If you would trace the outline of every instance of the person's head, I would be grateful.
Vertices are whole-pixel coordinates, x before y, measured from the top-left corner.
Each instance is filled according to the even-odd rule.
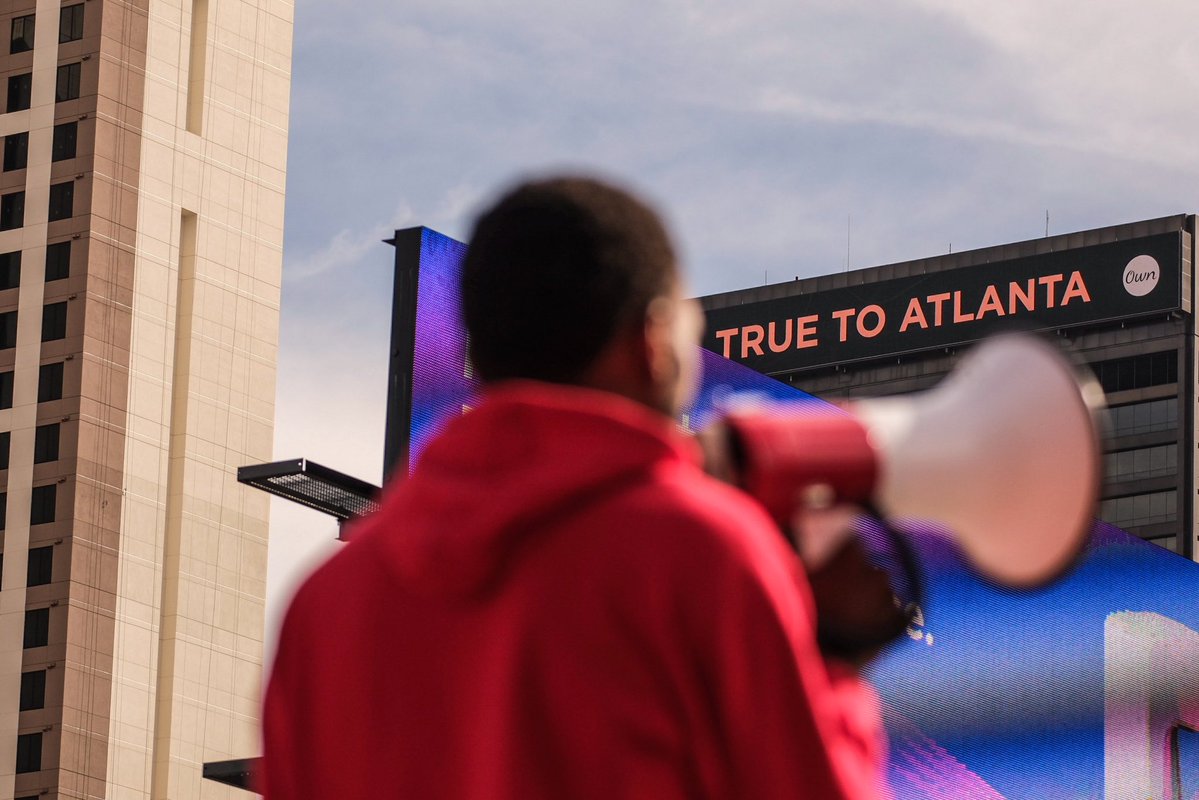
[[[559,177],[523,183],[503,196],[477,219],[462,269],[462,311],[469,338],[469,356],[475,374],[486,383],[522,379],[591,387],[620,394],[673,416],[687,400],[693,385],[700,315],[693,301],[685,299],[673,244],[660,218],[645,203],[624,190],[590,177]]]

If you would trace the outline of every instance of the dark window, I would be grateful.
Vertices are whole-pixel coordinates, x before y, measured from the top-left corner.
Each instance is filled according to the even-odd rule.
[[[15,772],[19,774],[40,771],[41,767],[42,733],[19,734],[17,738],[17,751]]]
[[[1108,453],[1104,457],[1104,477],[1110,481],[1121,481],[1163,476],[1176,474],[1178,470],[1178,443],[1171,443],[1151,447]]]
[[[74,121],[57,125],[53,128],[52,153],[52,161],[59,161],[74,158],[77,152],[77,137],[78,123]]]
[[[1113,407],[1107,410],[1110,435],[1114,437],[1175,429],[1178,423],[1178,399],[1169,398]]]
[[[57,460],[59,456],[60,423],[38,426],[35,431],[34,456],[34,463],[43,463]]]
[[[27,586],[31,587],[49,584],[52,580],[53,556],[54,546],[42,546],[44,547],[31,548],[29,552],[27,570]]]
[[[48,644],[49,618],[50,608],[43,608],[26,610],[25,619],[23,645],[25,649],[44,646]]]
[[[17,311],[0,312],[0,349],[15,348],[16,340],[17,316]]]
[[[61,8],[60,16],[59,42],[64,43],[81,39],[83,35],[84,4],[75,4]]]
[[[46,670],[35,671],[22,673],[21,677],[20,700],[19,711],[40,709],[45,707]]]
[[[1105,392],[1112,392],[1143,388],[1173,383],[1177,383],[1177,352],[1172,350],[1143,355],[1114,359],[1092,363],[1091,367]]]
[[[4,136],[3,171],[9,171],[25,169],[27,165],[28,145],[28,131]]]
[[[34,525],[54,522],[56,517],[56,484],[33,487],[31,495],[31,509],[30,524]]]
[[[0,254],[0,290],[18,288],[20,281],[21,251]]]
[[[50,281],[68,278],[69,274],[71,247],[70,241],[47,244],[46,258],[45,280]]]
[[[25,191],[0,195],[0,230],[8,230],[18,228],[23,226]]]
[[[0,432],[0,470],[7,470],[9,467],[9,456],[11,436],[11,431]]]
[[[34,46],[34,35],[35,15],[26,15],[13,18],[11,29],[11,40],[10,53],[15,54],[30,51]]]
[[[42,365],[39,370],[38,397],[38,403],[61,399],[63,392],[64,362],[55,362]]]
[[[0,530],[3,530],[6,526],[7,492],[0,492]],[[2,554],[0,554],[0,564],[2,564]]]
[[[29,109],[31,100],[32,73],[24,73],[18,75],[10,76],[8,80],[8,90],[6,112],[12,112]]]
[[[47,304],[43,309],[42,332],[41,340],[44,342],[64,339],[66,335],[67,311],[67,301],[57,303]]]
[[[50,185],[48,220],[53,221],[68,219],[73,215],[73,204],[74,182],[70,181],[63,183]]]
[[[57,71],[56,94],[56,102],[60,102],[79,98],[80,86],[81,62],[60,65]]]
[[[0,372],[0,409],[4,409],[11,408],[13,403],[14,371],[8,371],[6,372]]]
[[[1101,502],[1098,516],[1105,521],[1122,528],[1172,522],[1177,519],[1177,490],[1172,489],[1166,491],[1106,499]]]

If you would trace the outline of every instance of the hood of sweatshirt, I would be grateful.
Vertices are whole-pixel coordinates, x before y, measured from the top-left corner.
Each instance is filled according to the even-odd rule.
[[[352,539],[375,540],[408,590],[420,593],[469,597],[486,593],[502,576],[528,537],[547,535],[557,521],[566,521],[593,502],[600,502],[649,477],[655,469],[669,463],[699,463],[698,451],[668,418],[621,397],[593,390],[528,382],[510,382],[488,390],[474,409],[455,419],[425,448],[412,475],[389,487],[381,509],[352,532]]]

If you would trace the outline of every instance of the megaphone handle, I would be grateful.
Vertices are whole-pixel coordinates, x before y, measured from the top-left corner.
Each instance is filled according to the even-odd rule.
[[[870,500],[861,504],[863,511],[876,522],[888,538],[892,546],[910,586],[910,599],[904,604],[902,609],[909,619],[914,618],[918,608],[923,607],[924,597],[924,585],[919,566],[919,561],[907,536],[895,527],[883,513]]]
[[[831,561],[827,568],[814,570],[809,575],[817,609],[817,640],[822,652],[827,656],[861,666],[873,659],[884,647],[903,635],[922,608],[924,593],[916,556],[906,536],[896,528],[872,506],[863,503],[860,509],[877,523],[889,541],[890,547],[909,585],[909,590],[902,599],[898,596],[894,582],[888,580],[888,588],[894,607],[894,613],[889,613],[871,600],[862,606],[846,596],[846,575],[851,580],[860,567],[846,566],[862,561],[869,561],[868,549],[859,534],[843,545],[844,552]],[[867,585],[859,589],[869,598],[876,591]]]

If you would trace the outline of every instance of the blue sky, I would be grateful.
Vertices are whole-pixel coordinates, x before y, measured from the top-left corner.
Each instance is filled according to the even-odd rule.
[[[790,3],[773,0],[568,3],[520,0],[498,5],[454,0],[298,0],[296,16],[275,458],[302,456],[375,482],[381,471],[392,250],[379,241],[395,229],[423,224],[463,239],[476,209],[504,185],[524,174],[572,168],[617,176],[644,192],[664,211],[681,244],[695,293],[703,294],[771,282],[1032,238],[1057,233],[1199,210],[1199,103],[1198,6],[1188,0],[1139,2],[1040,0],[888,0]],[[332,519],[277,500],[273,507],[267,625],[273,626],[298,577],[335,548]]]

